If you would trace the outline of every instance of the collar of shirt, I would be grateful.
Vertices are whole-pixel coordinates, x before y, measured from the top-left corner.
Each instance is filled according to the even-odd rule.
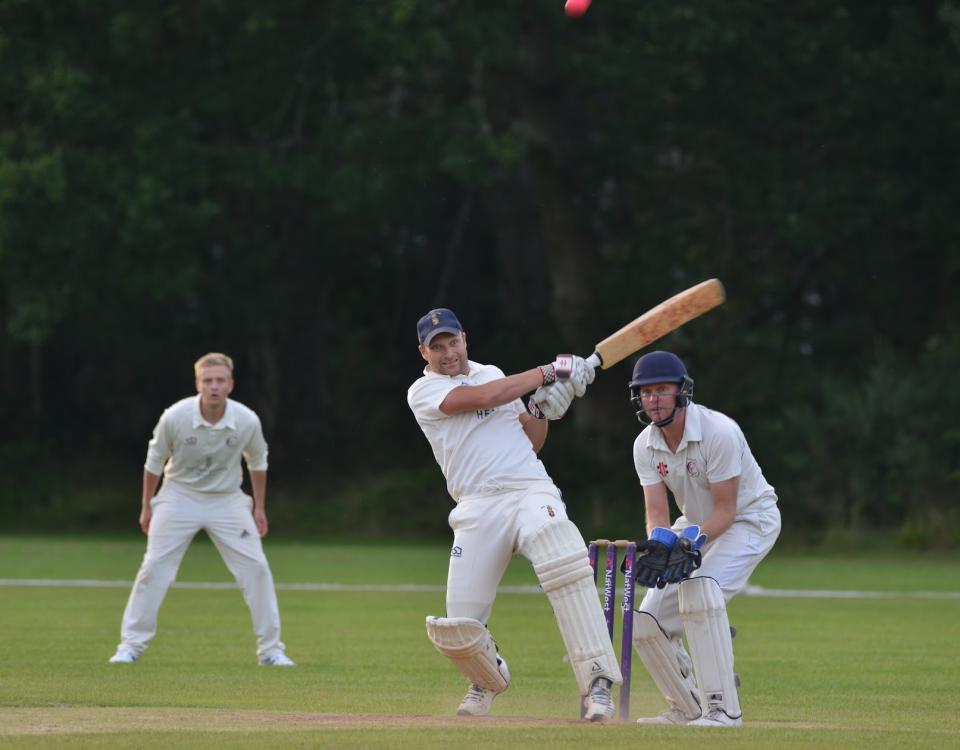
[[[213,429],[236,429],[234,411],[231,407],[231,403],[229,399],[226,400],[224,416],[214,424],[207,421],[202,415],[200,408],[200,395],[198,394],[194,402],[192,421],[192,426],[195,430],[197,427],[204,426]]]
[[[677,448],[677,452],[685,448],[689,442],[698,442],[702,440],[702,433],[700,413],[691,400],[685,410],[686,414],[683,435]],[[649,430],[647,441],[647,447],[657,450],[670,452],[661,428]]]
[[[472,383],[467,382],[477,374],[483,366],[473,361],[468,359],[468,373],[464,375],[447,376],[440,373],[437,373],[430,369],[429,365],[425,366],[423,372],[425,376],[443,378],[451,380],[455,380],[462,385],[468,385]]]

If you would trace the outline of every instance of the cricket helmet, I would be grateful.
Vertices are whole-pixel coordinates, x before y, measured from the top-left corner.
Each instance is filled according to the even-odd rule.
[[[683,361],[676,355],[671,352],[661,351],[654,351],[641,356],[635,364],[631,380],[628,384],[631,402],[635,408],[638,420],[645,425],[653,424],[660,427],[670,424],[676,416],[678,410],[687,407],[693,394],[694,380],[689,376]],[[679,388],[674,409],[668,417],[655,422],[647,418],[640,397],[640,390],[642,386],[659,383],[677,383]]]

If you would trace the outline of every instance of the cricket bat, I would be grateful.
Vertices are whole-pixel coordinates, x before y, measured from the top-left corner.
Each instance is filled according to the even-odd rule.
[[[594,353],[586,359],[595,367],[609,368],[665,335],[723,303],[725,299],[725,291],[721,282],[714,278],[691,287],[671,297],[643,314],[597,344]]]

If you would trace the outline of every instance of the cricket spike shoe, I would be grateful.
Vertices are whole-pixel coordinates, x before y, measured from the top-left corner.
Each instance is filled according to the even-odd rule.
[[[738,716],[734,718],[730,716],[719,707],[711,707],[702,717],[688,723],[688,726],[715,727],[737,727],[742,726],[742,718]]]
[[[592,722],[606,722],[613,719],[615,711],[611,690],[612,682],[605,678],[599,677],[593,683],[587,697],[587,706],[584,715],[585,719]]]
[[[637,719],[637,723],[642,725],[659,726],[676,726],[689,724],[693,719],[689,718],[684,712],[676,708],[671,708],[653,717],[642,717]]]
[[[261,666],[295,666],[295,662],[289,658],[284,652],[279,652],[262,658],[259,662]]]
[[[136,662],[138,658],[137,654],[127,649],[119,648],[113,656],[109,659],[109,663],[116,664],[128,664]]]
[[[457,716],[484,716],[488,715],[491,709],[493,700],[497,694],[495,691],[483,688],[474,683],[472,683],[457,710]]]

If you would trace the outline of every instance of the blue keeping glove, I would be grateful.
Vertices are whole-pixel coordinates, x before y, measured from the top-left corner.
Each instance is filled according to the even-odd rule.
[[[637,548],[638,555],[635,568],[636,582],[648,588],[655,586],[662,588],[667,584],[660,582],[672,550],[678,539],[677,535],[669,529],[661,527],[655,527],[647,540],[638,543]]]
[[[701,533],[699,525],[691,525],[682,530],[678,538],[687,539],[690,541],[690,550],[697,551],[706,543],[707,539],[706,535]]]
[[[691,525],[682,530],[671,550],[664,569],[658,582],[658,586],[662,586],[668,583],[677,583],[690,577],[693,571],[700,567],[702,560],[700,549],[707,541],[706,535],[702,534],[698,525]]]

